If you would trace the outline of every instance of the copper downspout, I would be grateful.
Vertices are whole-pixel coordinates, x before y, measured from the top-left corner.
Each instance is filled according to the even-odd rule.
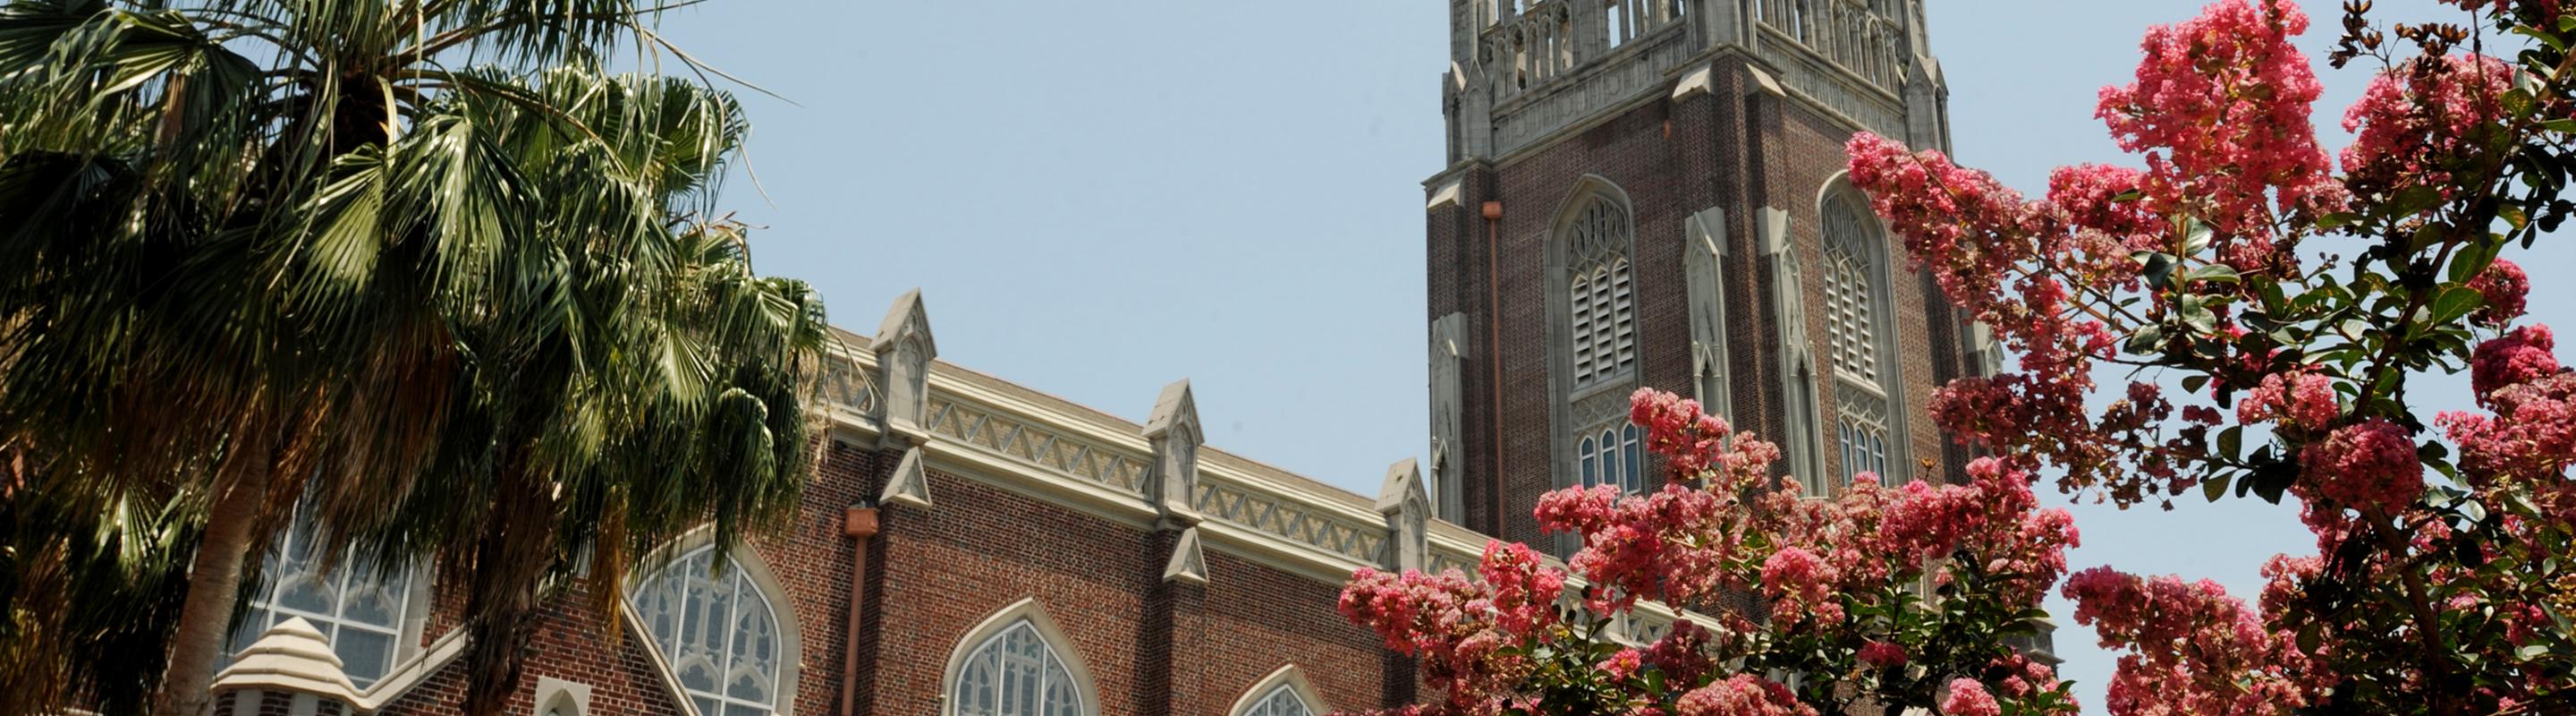
[[[849,610],[839,716],[850,716],[853,712],[860,644],[867,560],[870,541],[879,531],[878,509],[863,502],[846,508],[843,529],[845,536],[854,537],[853,568],[849,599]]]
[[[1501,476],[1503,471],[1502,375],[1499,345],[1499,316],[1498,223],[1502,215],[1502,204],[1498,201],[1485,201],[1480,209],[1488,230],[1489,350],[1491,373],[1489,379],[1492,389],[1491,417],[1492,421],[1491,441],[1494,457],[1492,471],[1495,481],[1491,487],[1493,531],[1495,537],[1504,537],[1506,504]]]

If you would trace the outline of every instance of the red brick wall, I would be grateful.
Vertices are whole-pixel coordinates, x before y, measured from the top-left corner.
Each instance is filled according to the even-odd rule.
[[[519,693],[512,698],[508,713],[534,713],[534,688],[541,676],[591,685],[590,714],[634,714],[656,716],[676,716],[680,713],[639,639],[613,622],[603,623],[586,610],[586,592],[576,585],[553,597],[529,648]],[[443,716],[459,713],[468,675],[464,658],[458,658],[378,712],[387,716]]]

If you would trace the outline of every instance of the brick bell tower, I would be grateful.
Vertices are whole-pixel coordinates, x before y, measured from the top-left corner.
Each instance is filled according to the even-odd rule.
[[[1626,420],[1630,393],[1647,386],[1695,397],[1737,426],[1783,446],[1782,472],[1826,490],[1861,472],[1940,480],[1965,460],[1924,417],[1933,387],[1957,376],[1990,371],[1998,354],[1925,277],[1908,270],[1902,250],[1842,176],[1844,141],[1863,130],[1947,150],[1946,89],[1925,37],[1923,0],[1450,0],[1451,64],[1440,78],[1449,165],[1426,182],[1432,482],[1438,516],[1491,535],[1542,544],[1531,510],[1540,493],[1569,485],[1617,484],[1628,490],[1656,489],[1663,473]]]

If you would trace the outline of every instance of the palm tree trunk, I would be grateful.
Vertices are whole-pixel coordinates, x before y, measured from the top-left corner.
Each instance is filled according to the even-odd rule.
[[[242,471],[242,478],[218,493],[208,515],[201,542],[191,564],[187,591],[153,713],[163,716],[201,716],[209,711],[212,702],[211,683],[225,644],[253,528],[265,497],[270,474],[265,466]]]
[[[524,674],[524,657],[541,619],[543,578],[553,563],[555,501],[538,476],[528,472],[523,453],[513,450],[515,459],[505,461],[494,512],[481,523],[469,582],[469,638],[465,658],[469,674],[463,709],[465,716],[501,716]]]

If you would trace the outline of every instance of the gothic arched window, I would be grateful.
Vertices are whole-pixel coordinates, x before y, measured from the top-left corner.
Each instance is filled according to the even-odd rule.
[[[324,569],[334,559],[317,549],[317,533],[309,515],[298,510],[288,530],[265,563],[266,584],[254,595],[228,643],[226,655],[239,654],[275,624],[300,616],[323,634],[353,685],[366,690],[385,677],[419,639],[419,628],[427,605],[415,599],[414,590],[423,577],[414,570],[384,570],[359,561],[354,550],[338,561],[338,569]]]
[[[1890,409],[1900,371],[1886,362],[1893,336],[1885,247],[1875,221],[1856,198],[1845,191],[1829,198],[1823,205],[1823,277],[1829,358],[1836,381],[1836,436],[1841,463],[1841,477],[1847,482],[1862,473],[1886,474],[1891,469],[1893,450],[1900,442],[1892,436]]]
[[[1024,620],[993,636],[970,653],[961,672],[955,696],[962,714],[974,716],[1079,716],[1084,712],[1076,684],[1051,645]]]
[[[1595,196],[1569,228],[1569,261],[1568,295],[1572,316],[1571,348],[1574,358],[1574,384],[1578,390],[1627,374],[1636,361],[1634,301],[1627,212],[1606,198]]]
[[[1294,664],[1280,668],[1251,687],[1228,712],[1232,716],[1314,716],[1331,710],[1319,697],[1313,687]]]
[[[672,671],[673,676],[702,716],[767,716],[781,709],[786,685],[783,670],[794,661],[792,633],[783,628],[774,600],[752,576],[738,551],[719,572],[715,564],[717,544],[709,543],[690,549],[640,582],[629,595],[630,603]]]
[[[1636,384],[1638,354],[1632,223],[1628,207],[1604,181],[1583,191],[1558,222],[1557,246],[1563,304],[1564,376],[1557,382],[1565,392],[1560,449],[1573,453],[1573,481],[1587,487],[1609,483],[1632,493],[1642,488],[1644,467],[1636,429],[1628,423],[1627,399]]]

